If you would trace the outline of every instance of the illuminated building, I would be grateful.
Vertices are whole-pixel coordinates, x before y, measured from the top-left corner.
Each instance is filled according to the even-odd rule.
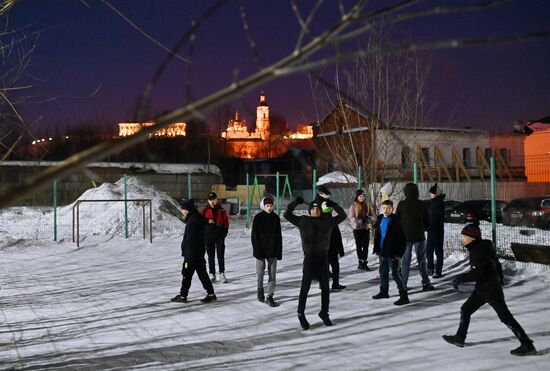
[[[154,136],[159,137],[169,137],[186,136],[186,124],[182,122],[180,123],[175,123],[171,124],[167,127],[157,130],[154,134]],[[146,122],[144,123],[119,123],[119,136],[122,137],[133,135],[139,131],[143,128],[155,125],[155,122]]]

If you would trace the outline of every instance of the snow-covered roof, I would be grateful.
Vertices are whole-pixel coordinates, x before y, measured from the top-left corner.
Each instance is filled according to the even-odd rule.
[[[334,171],[321,176],[318,180],[316,184],[320,185],[332,183],[355,184],[358,184],[357,177],[345,173],[340,171]]]

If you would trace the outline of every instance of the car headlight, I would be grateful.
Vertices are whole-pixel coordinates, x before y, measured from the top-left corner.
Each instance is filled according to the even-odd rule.
[[[544,214],[544,212],[542,211],[532,211],[531,215],[536,217],[539,216],[543,216]]]

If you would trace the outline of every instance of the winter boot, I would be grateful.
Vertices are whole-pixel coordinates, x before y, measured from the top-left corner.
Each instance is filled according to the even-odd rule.
[[[204,298],[200,300],[203,303],[207,303],[212,302],[217,300],[217,298],[215,294],[207,294]]]
[[[301,326],[304,330],[308,330],[310,327],[310,325],[305,316],[305,314],[300,314],[299,312],[298,317]]]
[[[265,301],[265,297],[263,288],[259,288],[257,292],[257,299],[259,302],[263,302]]]
[[[465,341],[466,340],[458,335],[443,335],[442,337],[445,341],[458,347],[464,347]]]
[[[331,321],[328,313],[319,312],[318,314],[319,316],[322,320],[325,326],[333,326],[333,324]]]
[[[181,294],[179,294],[169,300],[172,302],[182,303],[186,303],[187,301],[187,297],[181,296]]]
[[[274,301],[273,296],[274,295],[268,295],[265,301],[265,303],[271,307],[276,307],[280,305]]]
[[[435,279],[437,279],[441,278],[445,275],[443,275],[442,272],[437,272],[431,276]]]
[[[367,263],[368,264],[366,260],[364,261],[363,262],[363,268],[365,271],[369,271],[372,270],[368,267]]]
[[[358,261],[358,265],[357,269],[360,270],[364,270],[365,268],[365,264],[364,260],[360,260]]]
[[[389,298],[389,295],[387,291],[382,291],[382,289],[379,293],[373,296],[372,295],[372,299],[378,299]]]
[[[525,342],[521,344],[518,348],[514,349],[510,352],[513,355],[517,356],[521,356],[536,355],[537,351],[534,346],[532,341],[528,341],[530,342]]]
[[[406,291],[400,293],[400,298],[393,304],[399,306],[409,304],[410,302],[407,294]]]
[[[342,285],[341,285],[337,283],[338,284],[333,284],[332,287],[332,291],[337,292],[342,290],[346,288],[346,286]]]
[[[423,287],[422,292],[423,290],[423,292],[436,290],[436,289],[433,285],[429,284],[424,284]]]
[[[213,273],[210,275],[210,279],[212,283],[216,282],[216,275],[217,274]]]
[[[220,274],[220,278],[219,280],[223,283],[227,283],[229,282],[226,277],[224,272],[223,272],[221,273]]]

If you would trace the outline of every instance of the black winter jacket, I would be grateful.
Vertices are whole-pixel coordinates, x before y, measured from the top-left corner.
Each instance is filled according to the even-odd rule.
[[[402,225],[398,217],[394,214],[390,215],[391,219],[388,225],[382,249],[381,248],[381,241],[380,224],[384,214],[379,214],[377,220],[374,226],[374,243],[373,254],[379,254],[384,257],[402,257],[406,248],[406,240]]]
[[[333,229],[330,239],[329,248],[329,252],[334,255],[338,254],[344,256],[344,249],[341,232],[337,224]],[[322,205],[323,202],[328,201],[322,197],[318,195],[315,201]],[[333,212],[327,213],[322,213],[322,217],[331,217]]]
[[[323,255],[328,256],[330,240],[333,228],[346,219],[346,213],[340,206],[330,200],[329,203],[337,213],[337,216],[325,217],[297,216],[292,213],[298,204],[294,201],[289,203],[284,213],[284,217],[292,224],[299,228],[301,238],[303,253],[308,256],[315,255]]]
[[[491,241],[478,239],[465,246],[469,251],[470,271],[462,274],[457,277],[458,282],[476,281],[475,290],[481,295],[487,297],[498,294],[502,291],[503,277],[502,267],[496,255],[496,252]]]
[[[406,242],[417,242],[425,240],[425,232],[429,225],[429,213],[423,202],[419,200],[419,194],[417,185],[413,183],[409,183],[404,187],[405,200],[399,202],[395,214],[400,218],[406,238]]]
[[[181,247],[182,256],[189,261],[195,261],[198,259],[204,258],[205,250],[205,231],[206,219],[195,209],[193,209],[185,220],[186,225]]]
[[[430,204],[429,209],[430,210],[428,231],[433,232],[440,231],[444,229],[445,204],[444,205],[445,194],[441,194],[430,200]]]
[[[253,256],[258,259],[273,258],[282,259],[282,239],[280,219],[278,215],[273,212],[269,213],[262,211],[254,217],[253,221],[251,237],[253,250]]]

